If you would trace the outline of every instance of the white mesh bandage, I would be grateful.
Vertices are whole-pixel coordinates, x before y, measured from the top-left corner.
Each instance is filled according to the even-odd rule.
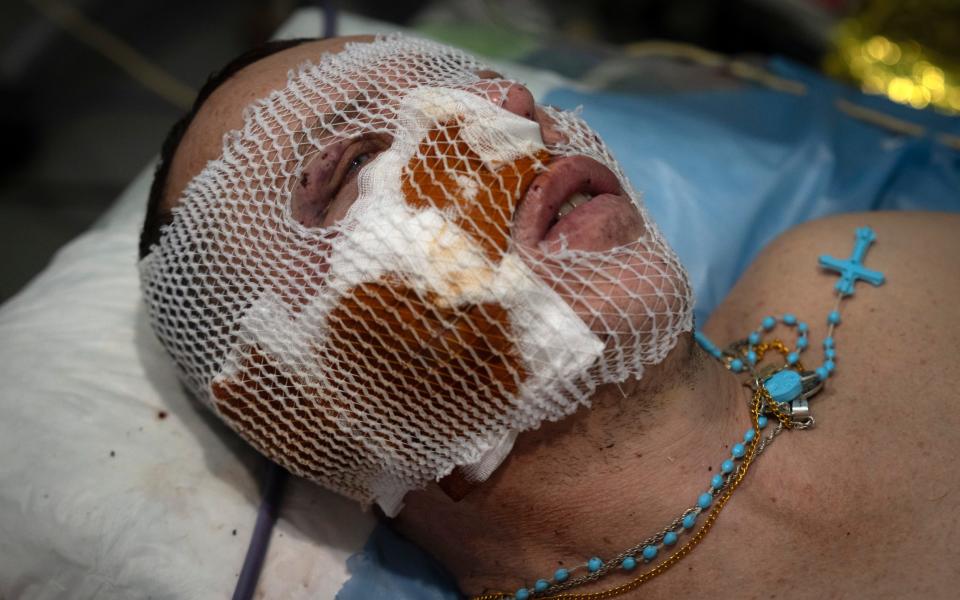
[[[537,121],[502,106],[512,82],[478,76],[484,66],[457,50],[421,40],[388,37],[354,45],[291,72],[287,86],[247,108],[243,128],[225,136],[222,157],[208,164],[183,192],[171,222],[141,264],[142,286],[154,329],[177,363],[188,387],[255,447],[291,471],[365,503],[378,502],[389,515],[398,512],[404,494],[461,466],[471,479],[486,479],[509,451],[516,433],[570,414],[588,401],[598,385],[642,376],[644,365],[658,363],[691,325],[690,293],[684,270],[657,231],[601,141],[576,115],[543,107]],[[597,250],[628,218],[608,218],[625,205],[642,225],[631,240]],[[343,190],[323,187],[355,177],[355,201],[342,207]],[[352,149],[376,138],[376,152]],[[558,134],[545,143],[544,121]]]

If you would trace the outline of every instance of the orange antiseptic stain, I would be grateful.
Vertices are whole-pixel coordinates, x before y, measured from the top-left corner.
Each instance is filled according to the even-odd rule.
[[[513,343],[506,309],[493,302],[457,308],[442,307],[402,284],[376,283],[359,284],[329,315],[328,325],[338,339],[337,345],[327,358],[349,366],[353,375],[370,380],[355,393],[362,394],[375,390],[389,397],[400,412],[408,416],[418,410],[437,427],[463,432],[464,423],[451,417],[448,408],[456,406],[458,414],[480,413],[485,421],[499,412],[498,405],[504,398],[498,387],[509,394],[516,394],[525,376],[519,354]],[[366,368],[358,359],[358,352],[377,372],[376,376],[356,372]]]
[[[454,212],[453,221],[481,246],[489,259],[496,264],[508,248],[511,223],[518,202],[537,174],[535,166],[549,156],[545,151],[523,156],[494,170],[487,169],[479,155],[461,138],[462,126],[454,121],[430,131],[420,144],[418,154],[409,161],[402,176],[402,190],[407,204],[415,208],[434,207],[445,212]],[[465,180],[475,183],[476,194],[472,199],[464,187]]]
[[[430,294],[423,294],[405,284],[403,274],[390,272],[377,281],[359,284],[348,291],[327,317],[326,342],[314,348],[321,376],[309,385],[301,375],[288,373],[273,359],[254,348],[236,378],[214,382],[214,401],[223,418],[262,452],[298,474],[330,484],[349,494],[356,475],[378,469],[356,437],[329,433],[337,430],[339,414],[354,414],[372,427],[360,434],[381,436],[376,441],[416,465],[416,454],[405,440],[413,440],[442,451],[451,438],[466,436],[497,417],[527,377],[506,308],[496,302],[453,307]],[[454,122],[431,132],[405,170],[402,187],[406,202],[414,208],[433,207],[444,211],[497,264],[509,247],[509,232],[516,205],[536,174],[535,165],[547,156],[526,156],[490,171],[460,137],[461,126]],[[476,181],[474,198],[464,195],[463,177]]]
[[[263,453],[273,457],[286,457],[285,464],[290,463],[291,469],[309,476],[320,474],[308,456],[315,452],[336,464],[337,458],[321,447],[321,431],[332,426],[333,422],[319,404],[309,401],[316,389],[302,388],[303,379],[295,374],[288,373],[270,356],[262,353],[256,348],[250,348],[245,361],[235,378],[218,378],[212,385],[214,403],[219,411],[233,427],[246,435]],[[283,391],[304,389],[307,394],[290,394]],[[291,444],[302,450],[296,453],[289,452]],[[344,460],[340,466],[348,466],[348,461]]]

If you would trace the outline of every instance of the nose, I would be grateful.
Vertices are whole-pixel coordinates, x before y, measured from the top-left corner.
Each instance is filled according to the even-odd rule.
[[[561,143],[567,141],[567,137],[558,128],[553,119],[549,116],[536,104],[533,94],[527,87],[520,83],[504,79],[496,73],[484,71],[478,74],[484,79],[472,90],[511,113],[537,122],[540,127],[542,140],[548,145]]]
[[[535,100],[530,90],[520,83],[502,79],[483,79],[475,88],[476,92],[502,108],[514,114],[535,121]]]
[[[530,90],[520,83],[512,82],[504,82],[509,84],[507,88],[501,93],[500,103],[502,108],[510,112],[522,117],[533,120],[535,115],[535,100]]]

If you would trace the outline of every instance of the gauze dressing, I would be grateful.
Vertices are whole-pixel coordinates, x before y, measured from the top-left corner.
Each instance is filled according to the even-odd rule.
[[[564,417],[586,404],[598,385],[642,376],[644,365],[659,362],[691,324],[689,288],[684,270],[652,224],[600,140],[576,115],[545,109],[564,141],[546,145],[536,122],[505,110],[476,89],[498,84],[477,77],[483,66],[456,50],[428,42],[393,36],[358,44],[291,73],[288,85],[247,109],[243,129],[225,136],[223,157],[210,163],[184,191],[172,222],[141,264],[141,277],[152,324],[191,389],[253,446],[291,471],[366,504],[377,502],[389,516],[399,512],[404,494],[461,467],[469,479],[486,480],[508,454],[518,432]],[[555,161],[577,155],[599,163],[634,201],[646,223],[640,238],[604,251],[583,251],[556,244],[549,250],[517,243],[515,216],[528,193],[546,180]],[[369,134],[390,135],[391,144],[358,172],[358,196],[340,221],[328,227],[306,227],[291,213],[291,191],[310,164],[336,143]]]

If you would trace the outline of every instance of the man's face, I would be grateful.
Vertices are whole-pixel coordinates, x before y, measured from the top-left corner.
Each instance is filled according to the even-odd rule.
[[[449,49],[408,40],[386,40],[344,48],[344,39],[304,44],[250,65],[212,95],[190,128],[171,166],[169,204],[183,203],[159,245],[143,263],[144,284],[158,332],[197,389],[251,443],[292,470],[364,501],[394,497],[460,466],[484,461],[507,434],[570,414],[599,385],[642,375],[643,365],[658,362],[689,323],[689,290],[684,272],[643,212],[602,142],[575,116],[536,104],[528,89]]]

